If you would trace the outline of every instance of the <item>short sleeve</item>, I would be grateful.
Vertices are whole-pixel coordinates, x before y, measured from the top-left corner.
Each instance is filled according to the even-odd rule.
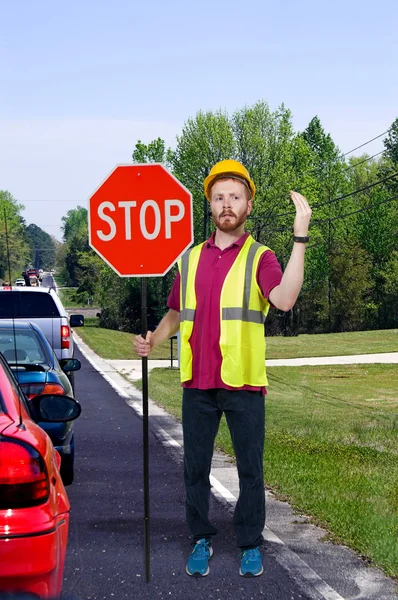
[[[278,286],[281,282],[283,274],[281,267],[275,255],[271,250],[267,250],[262,255],[259,262],[257,272],[257,281],[264,296],[268,301],[269,295],[274,287]]]
[[[168,299],[167,303],[167,307],[180,313],[180,275],[179,271],[178,271],[174,280],[172,286]]]

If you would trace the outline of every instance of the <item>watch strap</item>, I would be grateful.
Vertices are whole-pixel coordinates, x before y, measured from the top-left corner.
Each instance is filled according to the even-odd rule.
[[[293,241],[295,242],[304,243],[308,243],[310,239],[308,236],[299,236],[293,235]]]

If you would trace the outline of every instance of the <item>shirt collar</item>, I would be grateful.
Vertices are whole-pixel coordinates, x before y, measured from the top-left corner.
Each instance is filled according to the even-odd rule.
[[[231,246],[235,246],[241,248],[244,244],[246,240],[249,236],[250,234],[249,232],[245,232],[241,237],[231,244]],[[209,238],[206,243],[206,247],[215,247],[215,243],[214,241],[216,232],[214,231]]]

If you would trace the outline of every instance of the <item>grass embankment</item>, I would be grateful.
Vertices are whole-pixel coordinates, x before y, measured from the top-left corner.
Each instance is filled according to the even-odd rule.
[[[118,359],[135,360],[139,358],[134,351],[133,346],[134,335],[129,333],[104,329],[98,327],[98,318],[86,318],[84,327],[78,328],[76,332],[90,348],[100,356],[106,359]],[[170,359],[171,355],[171,348],[170,350],[171,341],[168,340],[156,348],[150,356],[151,359]],[[177,361],[177,340],[172,340],[173,346],[173,359]]]
[[[398,577],[398,403],[396,391],[398,387],[398,370],[395,365],[341,365],[309,367],[269,367],[269,393],[267,397],[267,429],[264,457],[264,473],[267,486],[331,532],[331,538],[349,545],[384,569],[387,574]],[[181,394],[178,371],[167,369],[153,369],[149,375],[149,396],[180,420],[181,416]],[[224,417],[216,441],[217,447],[233,456],[233,447]]]
[[[267,399],[267,431],[264,458],[265,481],[270,488],[331,532],[331,538],[346,543],[384,569],[387,574],[398,577],[398,393],[398,370],[396,365],[339,365],[333,366],[268,368],[269,392]],[[287,358],[397,351],[398,330],[308,336],[304,335],[294,338],[268,338],[268,358]],[[86,326],[77,331],[92,349],[105,358],[136,358],[133,349],[133,335]],[[181,420],[181,393],[178,370],[153,369],[149,375],[149,396]],[[216,442],[219,448],[233,456],[233,451],[228,429],[223,418]],[[154,358],[170,358],[170,341],[159,347]],[[95,319],[85,323],[96,325]]]
[[[344,355],[391,352],[398,351],[398,329],[389,330],[310,335],[302,335],[295,337],[267,337],[267,359],[298,358],[306,357]],[[94,319],[89,322],[86,318],[86,328],[80,328],[77,332],[88,345],[98,354],[104,358],[113,359],[137,359],[133,349],[133,343],[134,335],[129,333],[108,330],[97,327],[98,319]],[[170,359],[170,340],[160,346],[151,354],[150,359]],[[173,339],[173,356],[176,357],[177,349],[177,342]]]

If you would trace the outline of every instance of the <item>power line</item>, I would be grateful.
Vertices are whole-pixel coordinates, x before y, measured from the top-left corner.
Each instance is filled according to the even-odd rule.
[[[394,174],[377,181],[362,188],[358,188],[352,192],[337,197],[326,202],[312,205],[312,208],[319,208],[336,202],[372,188],[398,176],[398,172],[394,173]],[[281,217],[294,215],[297,213],[294,211],[290,211],[285,213],[281,213],[274,215],[267,216],[252,217],[253,220],[266,219],[275,219]],[[281,231],[285,230],[285,228],[272,230],[275,231]]]
[[[345,214],[334,217],[326,218],[311,222],[310,226],[327,222],[331,222],[337,220],[346,218],[348,216],[359,213],[368,211],[370,209],[389,202],[394,200],[398,198],[398,196],[394,196],[379,202]],[[269,231],[267,233],[268,236],[273,233],[278,233],[288,231],[293,231],[292,227],[283,227],[279,228],[276,228]]]
[[[339,216],[316,221],[312,222],[311,225],[320,224],[329,221],[329,222],[334,221],[341,219],[344,219],[355,214],[365,212],[373,208],[390,202],[398,199],[398,195],[397,195],[363,208]],[[310,250],[314,248],[321,247],[325,245],[325,241],[321,241],[307,246],[305,250]],[[286,231],[291,229],[289,227],[284,229],[273,230],[267,233],[272,233],[276,231]],[[289,259],[289,255],[283,255],[281,260]],[[289,239],[289,244],[291,241]]]
[[[391,128],[391,126],[388,130],[366,142],[347,152],[341,155],[343,157],[363,147],[385,135],[390,132]]]
[[[331,222],[336,220],[343,219],[354,214],[365,212],[373,208],[392,201],[398,199],[398,195],[394,196],[379,202],[345,214],[346,215],[340,215],[335,217],[327,218],[321,220],[315,221],[311,224],[317,224],[325,222]]]
[[[372,188],[385,182],[393,178],[398,176],[398,171],[392,175],[384,178],[366,186],[362,188],[359,188],[349,193],[327,201],[319,204],[316,204],[312,207],[317,208],[322,207],[352,196]]]
[[[386,150],[384,150],[364,159],[357,163],[350,165],[346,166],[345,169],[347,171],[351,169],[355,168],[360,165],[371,160],[376,157],[386,152]]]

